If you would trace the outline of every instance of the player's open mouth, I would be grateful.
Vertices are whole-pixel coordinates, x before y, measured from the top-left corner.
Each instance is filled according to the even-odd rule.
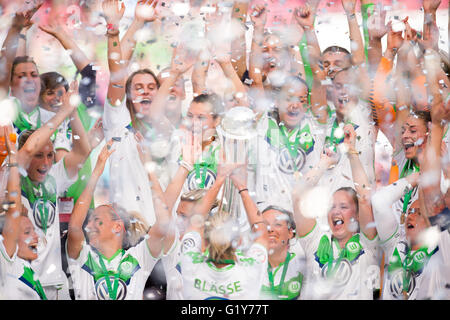
[[[416,145],[413,143],[404,143],[404,147],[405,151],[408,151],[409,149],[414,147]]]
[[[45,175],[48,171],[49,170],[43,169],[37,169],[37,172],[42,175]]]
[[[343,219],[339,218],[333,218],[333,221],[332,219],[333,226],[339,226],[344,224],[344,223]]]
[[[342,96],[344,97],[340,97],[339,96],[338,101],[340,104],[345,104],[349,102],[349,100],[348,96]]]
[[[37,254],[37,242],[29,245],[28,244],[28,248],[35,254]]]
[[[177,97],[174,95],[169,95],[168,100],[168,101],[172,102],[176,100]]]

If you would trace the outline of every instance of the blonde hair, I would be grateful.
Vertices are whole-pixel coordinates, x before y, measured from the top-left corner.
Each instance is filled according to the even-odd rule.
[[[236,248],[236,242],[239,238],[239,228],[237,223],[233,217],[228,212],[220,211],[209,217],[205,224],[205,238],[208,242],[209,258],[213,261],[218,261],[226,259],[231,259],[234,255]]]

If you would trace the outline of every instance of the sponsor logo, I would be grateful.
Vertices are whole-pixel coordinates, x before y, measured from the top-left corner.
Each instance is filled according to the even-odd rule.
[[[321,271],[321,277],[328,280],[332,280],[334,285],[337,286],[345,286],[348,282],[350,279],[352,274],[352,270],[351,265],[349,261],[345,259],[344,259],[340,261],[339,265],[335,265],[335,263],[334,262],[332,266],[333,270],[332,270],[330,275],[328,275],[329,262],[322,267]]]
[[[43,229],[43,220],[42,222],[43,214],[40,212],[44,213],[44,208],[46,208],[48,213],[47,220],[47,228],[51,226],[54,223],[55,219],[56,208],[54,204],[50,201],[46,201],[45,205],[44,207],[44,203],[43,199],[39,199],[34,203],[33,210],[33,216],[35,223],[35,225],[41,229]]]
[[[305,152],[301,149],[298,149],[297,155],[295,159],[292,158],[291,155],[286,147],[285,147],[280,150],[280,152],[278,156],[278,166],[280,170],[281,171],[286,174],[293,174],[296,170],[299,171],[302,169],[306,161],[306,156]]]
[[[104,278],[99,279],[95,285],[95,289],[97,297],[100,300],[111,300],[110,295],[109,297],[108,285],[107,287],[106,277],[102,277]],[[124,281],[120,279],[117,279],[118,283],[117,291],[116,296],[116,300],[124,300],[126,296],[127,292],[127,287]],[[111,284],[111,286],[114,286],[115,278],[114,276],[109,276],[109,280]]]

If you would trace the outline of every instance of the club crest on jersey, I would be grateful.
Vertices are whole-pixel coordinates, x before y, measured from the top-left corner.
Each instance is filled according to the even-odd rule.
[[[398,269],[390,274],[389,285],[389,289],[391,293],[392,296],[397,299],[403,299],[403,273],[404,273],[403,269]],[[410,276],[409,279],[409,289],[407,293],[409,297],[414,290],[416,285],[416,281],[414,276]]]
[[[107,282],[106,277],[103,277],[97,281],[95,285],[95,289],[97,297],[100,300],[111,300],[109,294]],[[116,300],[124,300],[126,296],[127,292],[127,287],[124,281],[121,278],[117,279],[118,283],[117,291],[116,296]],[[109,280],[112,285],[114,285],[115,280],[115,276],[109,276]]]
[[[43,223],[41,215],[43,215],[40,213],[45,211],[44,210],[46,207],[48,214],[47,223],[47,227],[49,227],[54,223],[56,210],[55,204],[50,201],[47,200],[44,208],[44,203],[43,199],[37,199],[33,206],[33,216],[36,226],[40,228],[41,229],[43,229]]]
[[[187,184],[189,191],[199,189],[202,181],[202,177],[196,177],[196,173],[193,169],[189,174],[187,178]],[[205,174],[204,186],[202,187],[205,189],[209,189],[214,183],[216,179],[216,175],[215,174],[212,170],[208,169],[207,168],[205,173],[202,173],[203,169],[201,169],[201,175]]]
[[[288,288],[289,292],[294,293],[298,293],[300,291],[301,287],[301,285],[299,281],[293,281],[289,283]]]
[[[296,171],[300,171],[303,167],[306,161],[306,155],[303,149],[299,148],[297,154],[297,155],[294,160],[289,151],[286,147],[280,149],[280,151],[278,155],[278,166],[280,170],[281,171],[286,174],[292,174]]]
[[[351,264],[348,260],[344,259],[342,259],[339,263],[339,265],[334,265],[334,262],[332,266],[333,269],[330,277],[328,274],[329,263],[327,263],[323,266],[321,270],[321,274],[322,278],[329,280],[332,280],[334,285],[337,286],[345,286],[348,282],[349,281],[352,274],[352,269]]]

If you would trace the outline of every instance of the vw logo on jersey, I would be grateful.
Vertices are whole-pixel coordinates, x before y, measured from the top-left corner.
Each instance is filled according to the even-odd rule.
[[[202,177],[197,178],[195,170],[194,170],[189,173],[189,174],[187,178],[187,184],[189,191],[195,190],[200,188],[201,180],[202,182]],[[214,183],[216,179],[216,175],[215,174],[212,170],[208,169],[207,168],[206,173],[204,187],[205,189],[209,189]],[[200,169],[200,175],[204,174],[202,169]]]
[[[321,273],[322,278],[330,280],[332,280],[334,285],[337,286],[343,286],[347,284],[352,274],[352,270],[351,265],[349,261],[345,259],[342,259],[339,264],[340,265],[334,265],[334,262],[332,268],[333,268],[332,275],[329,277],[327,273],[328,269],[329,263],[325,264],[322,268]]]
[[[33,210],[33,216],[36,226],[40,228],[41,229],[43,229],[43,224],[41,215],[44,211],[44,203],[43,199],[39,199],[34,203]],[[45,206],[47,209],[48,214],[47,221],[47,228],[51,226],[54,223],[56,210],[55,204],[54,204],[50,201],[46,200]]]
[[[299,281],[291,281],[293,282],[289,283],[288,288],[289,292],[294,293],[296,293],[300,291],[301,285]]]
[[[292,158],[291,155],[286,147],[285,147],[281,149],[280,150],[278,157],[278,166],[280,170],[281,171],[286,174],[293,174],[296,170],[299,171],[302,169],[306,161],[306,155],[303,149],[298,149],[297,155],[295,159]]]
[[[392,296],[397,299],[403,299],[403,269],[399,269],[395,271],[390,275],[389,284],[389,288]],[[408,293],[407,291],[408,296],[414,291],[416,284],[414,275],[409,277],[410,281],[409,288]]]
[[[96,282],[95,287],[96,294],[98,299],[101,300],[111,300],[109,295],[108,286],[106,282],[106,277],[103,277]],[[125,283],[122,279],[118,278],[118,284],[116,296],[116,300],[124,300],[126,296],[127,292],[127,287]],[[109,280],[111,284],[111,286],[114,286],[115,278],[114,276],[109,276]]]

